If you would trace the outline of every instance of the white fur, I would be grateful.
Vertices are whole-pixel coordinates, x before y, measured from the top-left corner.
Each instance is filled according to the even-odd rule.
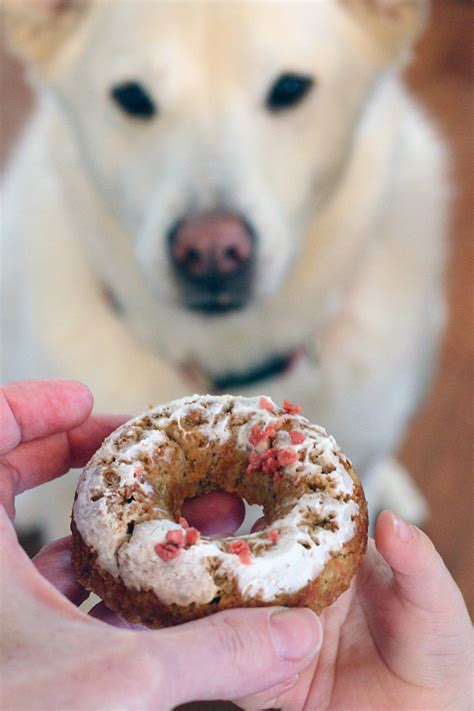
[[[49,66],[38,88],[39,106],[10,165],[4,186],[3,279],[5,309],[4,378],[60,376],[76,377],[91,385],[98,407],[137,413],[150,404],[185,395],[193,387],[183,379],[175,364],[192,359],[210,373],[247,368],[274,352],[306,345],[306,354],[292,372],[241,391],[244,396],[264,392],[280,403],[284,397],[301,403],[308,418],[327,427],[370,484],[370,475],[392,454],[427,385],[444,315],[442,281],[447,190],[445,150],[434,128],[399,80],[400,56],[382,57],[367,30],[337,3],[276,3],[242,3],[230,20],[223,2],[211,18],[203,3],[127,3],[97,3]],[[245,213],[259,234],[257,299],[246,310],[220,318],[202,317],[179,309],[177,290],[166,265],[164,230],[187,208],[203,210],[221,205]],[[289,67],[316,75],[319,84],[298,109],[273,117],[262,109],[263,97],[275,75]],[[161,115],[145,126],[122,115],[106,95],[112,82],[137,77],[156,95]],[[23,522],[38,515],[49,517],[51,534],[59,533],[73,495],[67,484],[63,502],[40,504],[34,498]],[[112,288],[126,311],[124,318],[116,316],[103,294],[103,283]],[[414,512],[403,500],[407,487],[390,503],[401,512]]]

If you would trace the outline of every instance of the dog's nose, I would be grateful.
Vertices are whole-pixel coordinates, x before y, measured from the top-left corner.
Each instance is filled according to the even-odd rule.
[[[170,247],[172,260],[180,275],[193,281],[210,282],[218,281],[222,285],[225,280],[226,276],[232,277],[237,272],[245,267],[252,257],[253,245],[250,230],[240,218],[232,214],[224,213],[213,213],[193,216],[179,222],[171,233],[171,243]]]
[[[169,234],[169,247],[171,260],[184,303],[189,308],[209,313],[217,313],[242,308],[250,299],[250,290],[252,279],[255,248],[255,240],[251,227],[240,217],[230,212],[214,212],[189,216],[177,222]]]

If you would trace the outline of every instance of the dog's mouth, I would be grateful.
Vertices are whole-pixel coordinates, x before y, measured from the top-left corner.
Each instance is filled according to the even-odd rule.
[[[181,308],[208,316],[218,316],[245,309],[250,305],[253,299],[253,291],[254,273],[253,264],[248,264],[231,274],[220,275],[216,274],[209,275],[204,279],[199,276],[183,278],[179,270],[175,268],[175,277],[179,292],[178,304]]]
[[[251,303],[251,286],[249,282],[244,285],[240,284],[238,289],[230,290],[229,289],[209,288],[209,285],[204,289],[198,287],[193,289],[188,285],[186,289],[181,289],[181,298],[178,305],[187,310],[207,316],[215,316],[224,315],[244,309]]]
[[[221,303],[218,301],[204,301],[202,302],[194,303],[187,305],[187,308],[192,311],[200,313],[207,316],[215,316],[227,314],[231,312],[241,310],[245,306],[242,304],[230,301],[226,303]]]

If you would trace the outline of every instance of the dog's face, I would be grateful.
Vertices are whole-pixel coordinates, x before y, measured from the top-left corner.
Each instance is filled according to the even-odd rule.
[[[96,13],[94,27],[72,65],[61,77],[57,87],[74,127],[90,174],[98,189],[128,231],[147,284],[157,297],[185,308],[224,310],[246,306],[275,292],[294,262],[309,224],[338,176],[358,115],[374,80],[374,64],[367,61],[354,27],[333,3],[209,3],[103,3]],[[215,241],[225,242],[227,252],[215,254]],[[204,231],[216,234],[213,244],[205,244]]]
[[[144,281],[155,299],[184,310],[220,313],[250,308],[280,292],[289,274],[303,264],[309,239],[317,259],[318,230],[310,229],[331,197],[344,170],[363,107],[380,74],[393,59],[418,20],[412,7],[407,17],[378,9],[393,2],[354,0],[322,2],[140,2],[94,3],[60,51],[46,61],[48,78],[70,119],[89,177],[99,197],[126,229]],[[57,0],[44,0],[51,14],[63,12]],[[383,31],[369,32],[369,23],[379,23]]]

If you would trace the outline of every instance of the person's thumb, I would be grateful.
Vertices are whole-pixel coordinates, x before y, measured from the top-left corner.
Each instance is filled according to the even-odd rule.
[[[430,539],[418,528],[386,510],[380,515],[376,525],[375,540],[376,548],[388,565],[387,567],[372,546],[363,564],[361,577],[362,597],[367,619],[378,650],[387,665],[406,681],[430,688],[442,688],[450,676],[458,678],[459,684],[469,662],[465,651],[470,648],[471,627],[468,612],[460,591]]]
[[[467,615],[467,610],[460,592],[434,545],[425,533],[400,517],[388,511],[384,511],[379,517],[376,526],[376,547],[390,566],[394,577],[394,592],[401,601],[428,614],[440,616],[446,613],[450,617],[465,619]]]
[[[158,662],[161,679],[159,687],[166,689],[160,708],[171,708],[178,704],[195,700],[232,699],[255,693],[278,684],[294,676],[308,664],[320,648],[322,640],[322,627],[316,615],[308,609],[262,608],[258,609],[237,609],[222,612],[200,620],[155,633],[136,633],[146,635],[152,654]]]

